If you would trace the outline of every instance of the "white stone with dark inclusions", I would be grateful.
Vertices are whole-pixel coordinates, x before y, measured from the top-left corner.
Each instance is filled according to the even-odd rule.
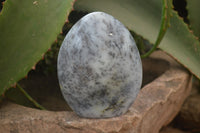
[[[94,12],[85,16],[76,23],[67,34],[60,49],[58,57],[58,74],[59,82],[63,96],[69,105],[79,116],[89,118],[106,118],[118,116],[124,114],[133,103],[140,89],[142,80],[142,66],[140,56],[133,38],[124,25],[113,17],[103,12]]]

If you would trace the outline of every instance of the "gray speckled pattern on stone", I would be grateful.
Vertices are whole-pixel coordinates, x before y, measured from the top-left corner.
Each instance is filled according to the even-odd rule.
[[[62,93],[69,106],[80,116],[90,118],[105,118],[118,116],[126,112],[135,99],[140,89],[142,80],[142,66],[139,53],[133,38],[129,32],[124,26],[124,25],[113,17],[103,12],[94,12],[85,16],[74,25],[68,33],[64,40],[59,52],[58,59],[58,77]]]

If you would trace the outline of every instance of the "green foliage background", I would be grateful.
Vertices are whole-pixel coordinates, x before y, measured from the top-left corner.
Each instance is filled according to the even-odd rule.
[[[38,1],[32,0],[6,0],[3,9],[0,14],[0,95],[2,95],[8,87],[15,85],[15,83],[27,75],[29,70],[34,67],[37,62],[41,59],[44,54],[49,48],[54,41],[56,40],[56,36],[60,33],[63,25],[66,20],[68,15],[72,8],[72,0],[36,0]]]
[[[52,43],[56,40],[57,36],[61,31],[63,25],[67,19],[69,12],[73,9],[73,0],[16,0],[6,0],[4,4],[3,9],[0,13],[0,97],[10,87],[15,85],[20,79],[24,78],[27,74],[44,55],[44,54],[50,47]],[[78,11],[92,12],[93,11],[103,11],[112,15],[123,23],[127,28],[156,46],[159,45],[158,47],[173,57],[198,78],[200,78],[200,72],[199,68],[200,64],[200,44],[199,40],[200,36],[200,18],[199,14],[200,10],[199,6],[200,2],[199,0],[187,0],[187,5],[189,24],[188,26],[172,7],[172,0],[96,0],[77,0],[74,5],[74,9]]]

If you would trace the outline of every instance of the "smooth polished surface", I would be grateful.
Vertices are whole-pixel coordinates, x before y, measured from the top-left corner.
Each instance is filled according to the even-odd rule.
[[[58,75],[60,87],[63,95],[65,99],[72,109],[80,116],[90,118],[104,118],[118,116],[126,112],[135,99],[140,89],[142,80],[142,66],[140,56],[134,40],[129,32],[124,25],[113,17],[103,12],[94,12],[85,16],[76,23],[67,34],[60,49],[58,57]]]

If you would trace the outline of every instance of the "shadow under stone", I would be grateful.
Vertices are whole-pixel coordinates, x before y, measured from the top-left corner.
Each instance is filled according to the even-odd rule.
[[[28,78],[21,80],[19,83],[24,90],[26,90],[31,97],[33,97],[36,101],[42,105],[47,109],[53,111],[62,111],[66,110],[70,111],[71,110],[67,103],[64,99],[61,93],[60,88],[58,82],[57,74],[55,73],[47,75],[42,74],[34,71],[30,71],[28,75]],[[143,68],[143,80],[142,87],[147,84],[151,82],[162,74],[169,68],[169,64],[167,61],[159,59],[147,58],[142,60]]]

